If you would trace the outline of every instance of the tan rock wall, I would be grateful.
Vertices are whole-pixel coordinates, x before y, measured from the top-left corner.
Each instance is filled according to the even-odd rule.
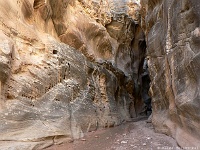
[[[159,131],[173,136],[181,146],[196,146],[200,147],[199,143],[200,139],[200,113],[199,109],[200,105],[199,101],[200,85],[199,79],[200,71],[199,39],[199,9],[200,11],[199,1],[191,0],[193,1],[185,0],[180,1],[172,0],[142,0],[142,14],[143,12],[142,26],[145,30],[147,42],[147,55],[149,59],[149,69],[151,76],[151,90],[153,110],[153,123],[157,130]]]
[[[97,1],[60,0],[56,1],[52,0],[1,0],[0,3],[0,92],[1,99],[0,100],[0,149],[9,149],[11,148],[24,150],[33,149],[41,149],[46,146],[53,144],[71,140],[82,137],[85,132],[92,131],[102,127],[110,127],[115,126],[129,119],[136,116],[133,93],[134,86],[138,79],[138,71],[144,57],[144,36],[140,27],[136,24],[138,20],[137,15],[133,11],[139,7],[135,4],[124,1]],[[131,16],[126,15],[130,12]],[[134,69],[134,76],[132,73]]]

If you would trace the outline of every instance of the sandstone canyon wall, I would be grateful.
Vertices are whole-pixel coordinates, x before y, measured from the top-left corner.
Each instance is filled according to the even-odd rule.
[[[139,77],[141,68],[144,58],[146,45],[143,32],[139,25],[139,5],[133,1],[116,0],[103,0],[101,1],[89,0],[2,0],[0,2],[0,114],[0,149],[18,149],[22,150],[35,149],[41,149],[52,144],[59,143],[82,137],[85,132],[92,131],[102,127],[109,127],[118,125],[123,122],[139,115],[143,105],[139,96]]]
[[[200,147],[200,99],[199,95],[200,91],[200,50],[200,5],[198,0],[142,0],[142,27],[145,31],[147,46],[147,56],[149,59],[149,68],[151,79],[151,87],[150,91],[152,96],[153,116],[153,123],[157,131],[173,136],[177,141],[180,146],[196,146]]]
[[[140,6],[137,1],[123,0],[18,0],[0,0],[0,101],[0,149],[41,149],[52,144],[65,142],[82,137],[85,132],[92,131],[102,127],[109,127],[117,125],[139,115],[144,105],[141,99],[141,72],[146,50],[145,35],[147,43],[147,53],[151,83],[150,93],[152,97],[153,115],[153,123],[156,130],[174,137],[181,146],[199,146],[200,131],[199,70],[199,41],[200,32],[199,23],[200,17],[198,0],[142,0],[141,12],[142,16],[140,21]]]

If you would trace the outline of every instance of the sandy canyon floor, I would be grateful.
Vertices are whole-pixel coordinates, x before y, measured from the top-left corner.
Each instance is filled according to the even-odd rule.
[[[60,145],[55,145],[46,149],[47,150],[158,150],[167,149],[174,150],[181,149],[176,143],[176,141],[172,138],[163,134],[157,133],[155,132],[153,127],[151,123],[147,123],[145,120],[141,120],[143,121],[124,123],[124,124],[114,128],[105,129],[99,130],[95,132],[89,133],[83,138],[79,140],[75,140],[74,142]]]

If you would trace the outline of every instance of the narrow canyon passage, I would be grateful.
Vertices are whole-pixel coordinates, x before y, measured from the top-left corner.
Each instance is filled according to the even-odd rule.
[[[176,142],[181,148],[200,149],[200,41],[200,9],[199,0],[62,0],[0,0],[0,150],[41,150],[45,148],[52,149],[73,149],[78,150],[87,149],[91,150],[112,149],[122,150],[127,149],[158,149],[168,145],[170,149],[178,149]]]

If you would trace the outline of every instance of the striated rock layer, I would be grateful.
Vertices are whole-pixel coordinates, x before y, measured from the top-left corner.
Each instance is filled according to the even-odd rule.
[[[0,110],[0,149],[18,149],[22,150],[35,149],[41,149],[52,144],[56,144],[82,137],[85,132],[92,131],[100,127],[109,127],[118,125],[124,121],[137,116],[141,110],[143,105],[139,96],[139,75],[140,75],[146,47],[145,43],[144,34],[138,24],[139,18],[139,5],[133,1],[115,0],[117,1],[107,0],[100,1],[90,0],[11,0],[1,0],[0,3]]]
[[[142,26],[145,31],[147,42],[147,55],[149,59],[149,68],[151,79],[151,87],[150,91],[152,96],[153,116],[153,123],[157,131],[172,135],[182,147],[193,146],[193,148],[200,148],[200,99],[199,95],[200,91],[200,55],[199,51],[200,45],[200,6],[198,0],[183,0],[179,1],[175,0],[142,0]]]

